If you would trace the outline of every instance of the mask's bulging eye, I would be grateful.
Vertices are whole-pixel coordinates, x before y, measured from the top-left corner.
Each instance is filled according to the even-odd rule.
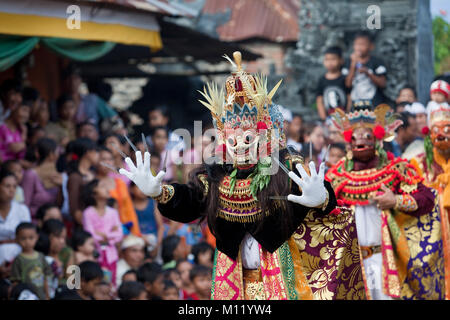
[[[439,129],[436,127],[434,127],[433,130],[436,134],[437,133],[439,132]]]
[[[235,146],[236,145],[236,141],[234,137],[230,137],[227,139],[228,143],[232,146]]]
[[[253,142],[255,138],[253,134],[251,133],[245,133],[244,138],[244,142],[248,144]]]
[[[363,138],[366,139],[371,139],[372,137],[373,136],[369,133],[364,133]]]

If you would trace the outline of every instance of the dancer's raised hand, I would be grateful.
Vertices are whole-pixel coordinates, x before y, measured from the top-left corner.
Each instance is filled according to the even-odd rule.
[[[144,160],[140,151],[135,152],[136,158],[136,165],[132,162],[131,158],[127,157],[125,161],[129,167],[129,171],[122,168],[119,171],[119,173],[125,176],[135,183],[140,190],[146,195],[150,197],[155,197],[161,194],[162,188],[162,180],[166,172],[161,171],[154,177],[150,169],[150,158],[151,156],[149,152],[144,152]]]
[[[300,177],[292,171],[289,172],[289,177],[301,188],[302,194],[301,196],[290,194],[287,198],[288,200],[311,208],[320,206],[326,201],[327,191],[325,187],[324,182],[325,162],[321,163],[319,168],[319,172],[317,173],[314,161],[310,161],[309,165],[310,171],[310,175],[307,173],[301,164],[297,164],[296,167],[300,175]]]

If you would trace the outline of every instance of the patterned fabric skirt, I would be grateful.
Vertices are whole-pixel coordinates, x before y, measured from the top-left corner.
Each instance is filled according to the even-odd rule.
[[[263,280],[261,271],[259,268],[254,270],[247,269],[243,269],[244,298],[246,300],[266,300]]]

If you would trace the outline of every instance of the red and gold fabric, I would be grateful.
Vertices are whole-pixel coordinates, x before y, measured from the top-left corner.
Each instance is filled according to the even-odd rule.
[[[345,170],[345,159],[341,159],[338,163],[327,172],[326,179],[332,183],[337,197],[348,205],[366,205],[370,203],[370,199],[379,191],[382,185],[385,185],[395,193],[399,192],[409,194],[416,192],[417,188],[417,184],[423,180],[417,171],[415,167],[403,159],[397,158],[392,161],[384,167],[380,169],[374,168],[366,170],[356,171],[349,172]]]
[[[264,285],[264,300],[356,300],[365,299],[364,284],[361,272],[360,258],[353,215],[351,210],[341,207],[341,213],[337,215],[318,216],[312,209],[302,224],[292,237],[273,253],[267,251],[260,247],[261,266],[260,271],[261,277],[258,281],[254,273],[245,281],[249,273],[243,270],[240,254],[236,262],[217,250],[214,263],[212,294],[212,299],[229,300],[252,298],[262,298],[261,286]]]
[[[444,299],[446,290],[444,264],[445,237],[442,236],[441,217],[439,210],[439,196],[433,189],[434,199],[434,205],[431,211],[419,215],[410,213],[421,209],[414,197],[418,194],[419,186],[422,180],[416,167],[401,159],[395,159],[383,168],[379,169],[375,168],[366,170],[346,172],[344,165],[344,160],[342,160],[326,174],[326,179],[332,183],[336,193],[337,198],[350,205],[369,205],[371,198],[380,188],[384,184],[396,194],[397,203],[396,208],[389,210],[383,210],[381,215],[382,223],[381,231],[382,241],[381,249],[382,257],[382,277],[383,293],[394,298],[405,299]]]
[[[445,298],[445,271],[444,248],[442,239],[441,218],[439,210],[439,198],[436,193],[435,207],[431,213],[417,217],[397,210],[383,210],[382,215],[382,220],[383,290],[385,294],[395,298],[436,300]]]

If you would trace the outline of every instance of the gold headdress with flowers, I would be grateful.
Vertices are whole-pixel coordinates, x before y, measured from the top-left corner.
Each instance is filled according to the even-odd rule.
[[[390,107],[386,104],[379,104],[373,111],[368,109],[357,109],[347,114],[339,108],[337,108],[335,113],[333,113],[333,122],[338,130],[340,130],[345,140],[350,143],[353,130],[359,127],[371,128],[377,140],[391,141],[395,135],[395,130],[402,124],[401,120],[396,119],[395,115],[390,111]]]
[[[199,101],[211,111],[214,126],[217,131],[219,145],[223,145],[226,130],[240,128],[244,130],[252,128],[256,130],[267,130],[267,137],[270,137],[272,133],[278,138],[280,143],[283,144],[285,140],[282,128],[283,124],[283,117],[277,105],[272,104],[272,99],[282,81],[281,79],[272,90],[268,93],[267,84],[267,76],[259,75],[254,76],[244,71],[241,65],[242,57],[239,51],[233,53],[234,63],[228,56],[224,56],[232,65],[235,70],[226,80],[225,85],[225,89],[214,83],[207,83],[203,91],[199,91],[205,99],[205,101]]]
[[[395,130],[404,123],[396,117],[390,110],[389,106],[385,104],[379,104],[373,111],[369,109],[361,109],[355,106],[353,111],[347,114],[345,114],[342,110],[337,108],[335,113],[333,113],[333,122],[337,129],[340,130],[344,138],[348,143],[352,143],[353,130],[357,128],[362,127],[371,129],[376,140],[375,146],[376,154],[379,156],[378,167],[382,167],[388,159],[387,153],[383,148],[383,141],[392,141],[395,136]],[[351,171],[353,167],[353,161],[351,156],[348,156],[345,165],[347,170]]]

